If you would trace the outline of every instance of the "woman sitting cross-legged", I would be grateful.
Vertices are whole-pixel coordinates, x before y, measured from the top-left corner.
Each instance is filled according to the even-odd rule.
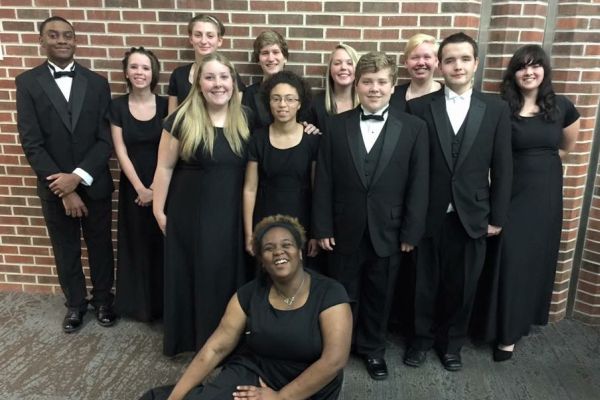
[[[352,330],[352,317],[347,295],[343,287],[335,281],[304,269],[301,250],[306,240],[304,230],[296,219],[288,216],[277,215],[264,218],[255,228],[253,240],[254,251],[261,266],[259,277],[240,288],[232,298],[218,327],[189,365],[183,376],[175,386],[155,388],[145,394],[140,400],[215,399],[337,399],[341,389],[343,368],[348,360]],[[226,356],[236,350],[224,363],[222,370],[211,383],[200,384]],[[236,349],[241,338],[242,344]]]

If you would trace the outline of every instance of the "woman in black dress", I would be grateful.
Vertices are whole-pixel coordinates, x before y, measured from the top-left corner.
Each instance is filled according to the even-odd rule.
[[[269,79],[265,84],[262,92],[264,105],[269,108],[274,122],[267,127],[255,129],[250,140],[244,187],[243,210],[246,250],[252,254],[252,238],[253,226],[268,215],[283,214],[298,218],[305,229],[309,231],[312,185],[318,149],[319,136],[304,133],[302,124],[298,122],[298,111],[304,107],[308,108],[310,103],[310,87],[302,78],[289,71],[281,71]],[[306,255],[313,258],[318,253],[318,246],[315,239],[310,239]]]
[[[199,14],[190,19],[187,26],[189,38],[189,41],[193,48],[195,53],[195,62],[178,67],[173,71],[170,77],[168,89],[169,101],[169,113],[172,113],[178,105],[182,103],[189,93],[191,88],[197,63],[206,55],[216,52],[222,44],[225,33],[225,28],[222,22],[217,18],[211,15],[205,14]],[[236,72],[235,79],[237,80],[238,92],[244,92],[245,86]]]
[[[502,84],[502,94],[512,110],[512,137],[514,172],[512,194],[508,220],[499,239],[496,257],[499,272],[497,313],[496,317],[498,346],[494,350],[494,361],[503,361],[511,358],[515,342],[528,333],[532,324],[543,325],[547,323],[555,276],[562,224],[562,160],[575,145],[579,127],[579,114],[573,105],[566,97],[555,94],[552,87],[550,60],[539,45],[527,45],[516,51],[505,72]]]
[[[438,57],[437,55],[438,47],[436,39],[432,36],[420,33],[414,35],[408,40],[404,50],[404,64],[410,77],[410,82],[396,86],[393,94],[390,100],[390,106],[401,111],[406,111],[406,105],[409,100],[423,96],[441,89],[442,85],[438,82],[434,80],[434,74],[438,66]]]
[[[121,170],[119,189],[118,231],[117,252],[117,274],[115,308],[118,314],[142,321],[151,321],[161,317],[163,304],[163,237],[152,213],[151,205],[153,196],[152,183],[157,160],[158,146],[162,129],[162,120],[167,114],[167,99],[153,93],[159,78],[159,61],[149,49],[133,48],[125,54],[123,61],[123,69],[130,94],[113,99],[110,106],[109,117],[115,151]]]
[[[352,332],[352,317],[347,295],[342,285],[335,281],[303,268],[301,250],[305,240],[304,230],[294,218],[279,215],[266,218],[257,225],[253,240],[253,248],[262,270],[261,276],[239,289],[231,299],[219,326],[188,367],[176,386],[156,388],[146,393],[140,400],[162,400],[243,399],[263,399],[286,398],[322,400],[333,400],[338,398],[342,382],[342,371],[348,359]],[[209,383],[201,384],[217,365],[234,350],[241,340],[242,344],[225,363],[219,375]]]
[[[246,142],[249,136],[247,117],[243,112],[234,78],[235,71],[231,63],[218,52],[204,57],[198,65],[197,79],[188,97],[166,120],[159,148],[158,163],[154,180],[153,212],[165,236],[164,339],[164,353],[170,356],[181,352],[199,350],[217,326],[230,297],[247,279],[243,241],[241,198],[246,160]]]
[[[315,96],[311,105],[312,117],[312,121],[322,132],[327,132],[327,124],[329,117],[352,109],[358,106],[358,98],[355,92],[354,78],[355,80],[354,70],[359,57],[355,49],[348,45],[344,44],[338,44],[330,56],[326,76],[325,90]]]

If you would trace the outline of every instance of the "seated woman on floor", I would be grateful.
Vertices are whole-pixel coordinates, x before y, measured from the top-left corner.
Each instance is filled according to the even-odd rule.
[[[335,281],[303,268],[302,250],[306,240],[304,229],[296,219],[288,216],[277,215],[264,218],[255,228],[253,240],[254,252],[261,266],[259,277],[240,288],[232,298],[218,327],[190,364],[176,386],[161,387],[150,390],[139,400],[242,399],[337,399],[341,389],[343,368],[348,360],[351,339],[352,319],[348,297],[343,287]],[[243,335],[244,342],[224,364],[222,370],[211,382],[200,384],[236,347]]]

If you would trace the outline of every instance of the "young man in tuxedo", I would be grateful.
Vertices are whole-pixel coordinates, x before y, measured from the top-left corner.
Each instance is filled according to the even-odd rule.
[[[355,83],[360,105],[356,108],[333,117],[330,130],[322,136],[317,164],[313,206],[313,234],[323,249],[331,252],[328,269],[329,274],[343,284],[353,302],[355,351],[364,358],[368,372],[373,379],[386,379],[388,372],[384,357],[387,322],[401,252],[411,252],[423,234],[428,192],[428,144],[425,124],[417,118],[400,111],[389,112],[389,103],[396,79],[397,69],[394,60],[383,53],[368,53],[357,62]]]
[[[409,112],[423,119],[428,126],[430,149],[430,192],[425,235],[417,247],[415,313],[415,337],[405,355],[404,363],[417,367],[423,363],[430,348],[435,347],[444,367],[451,371],[461,370],[462,366],[460,351],[466,336],[475,293],[483,265],[486,248],[486,237],[499,234],[506,219],[510,199],[512,176],[511,130],[508,105],[498,97],[473,90],[472,79],[478,65],[477,43],[462,32],[447,37],[440,45],[438,55],[445,86],[442,90],[408,102]]]
[[[113,296],[111,292],[114,266],[111,236],[111,198],[113,184],[108,165],[111,148],[109,124],[104,118],[110,99],[110,89],[106,79],[75,62],[76,36],[72,25],[62,17],[52,16],[40,24],[40,44],[46,53],[48,61],[16,77],[17,97],[17,120],[21,143],[27,158],[38,178],[37,190],[53,248],[59,281],[66,299],[67,312],[62,323],[63,330],[68,333],[75,332],[80,328],[88,306],[86,285],[82,268],[80,237],[82,231],[87,245],[91,279],[93,285],[91,303],[95,309],[98,322],[103,326],[113,326],[116,317],[112,310]]]

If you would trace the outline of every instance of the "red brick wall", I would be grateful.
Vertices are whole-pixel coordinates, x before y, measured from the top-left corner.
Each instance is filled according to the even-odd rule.
[[[194,57],[187,44],[186,21],[195,13],[208,11],[222,19],[228,29],[222,49],[234,63],[248,84],[259,74],[258,67],[249,61],[253,38],[265,28],[276,29],[288,39],[290,51],[289,68],[307,77],[314,87],[323,87],[327,56],[336,43],[343,41],[362,51],[381,50],[399,56],[407,38],[418,32],[425,32],[441,38],[460,30],[475,36],[487,37],[488,43],[480,43],[486,55],[482,89],[495,92],[503,68],[513,51],[523,43],[543,43],[546,33],[546,17],[551,14],[543,1],[472,1],[468,2],[436,1],[392,2],[344,1],[125,0],[2,0],[0,11],[2,26],[0,37],[4,58],[0,63],[0,265],[0,290],[59,292],[52,253],[35,191],[35,178],[20,148],[16,127],[14,77],[44,60],[38,45],[37,23],[51,15],[60,15],[74,22],[79,42],[77,54],[78,61],[109,77],[114,95],[124,93],[125,87],[119,65],[126,48],[139,44],[155,50],[162,63],[160,92],[165,93],[170,70]],[[578,239],[577,234],[600,89],[600,76],[597,59],[600,52],[600,5],[598,1],[560,2],[552,49],[557,90],[570,96],[582,114],[582,129],[576,151],[571,155],[565,168],[565,222],[552,311],[554,320],[564,316],[575,245]],[[597,188],[583,264],[576,314],[599,315],[600,280],[600,200]],[[489,21],[481,21],[482,9],[489,6],[492,12],[488,32],[479,32]],[[113,160],[112,164],[116,179],[117,167]]]

